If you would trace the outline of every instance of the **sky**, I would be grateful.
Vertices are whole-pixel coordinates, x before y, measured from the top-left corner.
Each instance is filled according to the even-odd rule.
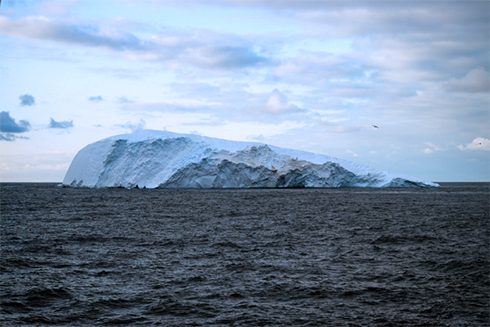
[[[253,141],[328,155],[365,164],[379,170],[395,172],[435,182],[466,181],[490,181],[490,160],[489,23],[490,1],[331,1],[309,0],[82,0],[2,0],[0,8],[0,182],[61,182],[74,156],[84,146],[109,136],[149,129],[196,134],[238,141]]]

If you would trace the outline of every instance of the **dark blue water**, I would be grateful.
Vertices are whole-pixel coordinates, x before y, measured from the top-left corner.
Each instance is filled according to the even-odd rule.
[[[314,325],[325,326],[490,326],[489,183],[452,183],[429,189],[282,189],[224,190],[75,189],[58,187],[54,184],[1,184],[1,246],[0,267],[1,325],[44,326],[48,325],[75,326],[83,325],[246,326]]]

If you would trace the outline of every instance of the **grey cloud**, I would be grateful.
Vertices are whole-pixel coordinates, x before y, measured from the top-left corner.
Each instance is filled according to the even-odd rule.
[[[320,62],[319,70],[309,69],[304,76],[301,60],[313,62],[313,58],[301,59],[302,55],[292,60],[298,69],[296,80],[329,76],[340,73],[344,70],[355,69],[356,65],[349,67],[349,63],[361,63],[368,68],[383,68],[395,71],[407,70],[401,74],[427,72],[437,75],[432,79],[440,82],[454,76],[458,76],[477,66],[484,66],[488,71],[489,43],[489,3],[484,1],[393,1],[388,4],[383,1],[310,1],[296,0],[286,1],[254,0],[248,1],[220,0],[194,1],[200,4],[219,4],[237,7],[259,7],[265,9],[278,16],[300,22],[305,31],[300,37],[308,36],[315,38],[346,37],[354,37],[353,54],[350,58],[337,58],[348,66],[342,67],[335,65],[334,70],[324,69],[325,64]],[[324,53],[318,55],[326,57],[331,54]],[[291,78],[295,75],[291,70]],[[284,10],[281,14],[277,11]]]
[[[20,95],[19,98],[20,102],[20,106],[31,106],[35,105],[35,99],[32,95],[26,94],[22,95]]]
[[[23,133],[28,131],[32,128],[29,122],[25,120],[21,120],[17,124],[14,119],[10,116],[9,112],[3,111],[0,114],[0,133],[0,141],[7,141],[11,142],[17,139],[28,139],[28,137],[20,136],[14,134],[19,133]]]
[[[100,96],[92,96],[87,99],[90,101],[95,102],[99,102],[105,100]]]
[[[488,74],[485,80],[484,68],[473,72],[463,81],[448,78],[463,75],[476,66],[485,66],[488,58],[488,49],[483,42],[476,44],[473,52],[456,51],[457,48],[464,48],[464,42],[452,42],[436,38],[428,41],[420,40],[408,40],[413,38],[405,35],[400,35],[395,38],[388,37],[383,39],[377,38],[361,39],[354,42],[353,49],[363,49],[338,56],[327,53],[321,53],[305,52],[295,57],[286,59],[269,71],[268,80],[272,82],[279,82],[295,84],[306,84],[316,88],[325,96],[368,98],[383,96],[414,96],[423,83],[432,82],[438,84],[446,80],[445,86],[447,91],[463,90],[467,92],[483,92],[488,90]]]
[[[141,49],[145,47],[144,42],[140,40],[134,35],[116,30],[107,30],[101,31],[98,26],[84,25],[78,25],[55,22],[44,17],[30,17],[14,20],[4,17],[0,17],[0,30],[2,33],[10,36],[34,39],[39,39],[97,47],[106,47],[114,50]]]
[[[73,122],[73,120],[69,121],[62,121],[58,122],[56,121],[52,118],[50,118],[50,122],[47,128],[54,129],[66,129],[74,127]]]
[[[146,40],[141,39],[134,35],[126,32],[95,26],[70,24],[57,22],[43,17],[32,17],[17,19],[11,19],[0,16],[0,33],[14,37],[47,40],[64,43],[77,44],[92,47],[102,47],[121,52],[123,56],[133,60],[148,61],[169,61],[193,65],[204,68],[232,69],[250,67],[267,62],[267,58],[256,53],[251,45],[238,37],[207,31],[202,31],[196,34],[174,31],[165,31]]]
[[[218,68],[230,69],[237,68],[241,68],[249,66],[253,66],[257,64],[267,62],[266,58],[258,55],[249,48],[237,46],[198,46],[191,49],[194,51],[188,51],[188,54],[183,55],[183,58],[187,61],[201,67]]]
[[[201,5],[206,4],[215,5],[213,4],[227,5],[237,7],[259,7],[271,9],[305,11],[314,11],[333,10],[338,11],[344,8],[358,7],[367,8],[386,9],[386,3],[378,1],[341,0],[333,0],[329,1],[321,0],[203,0],[187,0],[183,2],[180,0],[148,0],[154,3],[159,3],[164,4],[168,3],[179,4],[185,4],[186,7],[190,3],[200,4]],[[397,1],[389,4],[391,8],[408,8],[413,7],[413,1]],[[462,2],[472,2],[463,0]],[[464,5],[459,6],[464,8]]]
[[[238,7],[256,7],[275,10],[285,10],[290,12],[307,11],[313,12],[326,11],[340,11],[355,8],[360,8],[374,10],[397,10],[401,12],[407,8],[445,8],[453,6],[460,8],[460,15],[470,11],[476,11],[485,10],[489,11],[490,5],[487,0],[477,0],[469,2],[437,0],[430,1],[418,0],[402,0],[398,1],[382,0],[367,1],[351,0],[300,0],[302,1],[294,0],[189,0],[185,2],[186,7],[191,3],[199,5],[222,5]],[[164,4],[170,3],[177,4],[182,4],[182,2],[177,0],[145,0],[149,2]]]
[[[11,142],[16,140],[17,139],[29,139],[29,138],[24,136],[20,136],[10,133],[0,133],[0,141],[6,141]]]
[[[489,72],[488,74],[483,67],[479,67],[470,71],[467,75],[460,79],[452,78],[444,84],[447,91],[452,92],[467,92],[471,93],[482,92],[488,92],[490,88]]]
[[[4,133],[0,133],[0,141],[7,141],[12,142],[10,141],[15,141],[16,137],[14,134],[8,133],[2,134]]]
[[[391,72],[392,77],[398,73],[405,81],[413,77],[417,82],[430,80],[439,82],[453,76],[458,76],[476,66],[482,66],[488,69],[489,44],[489,3],[485,1],[452,2],[442,1],[420,2],[390,2],[390,6],[383,2],[346,2],[335,10],[328,6],[312,11],[296,11],[296,17],[302,20],[312,28],[320,29],[324,28],[323,34],[335,36],[355,36],[352,53],[346,58],[349,62],[358,62],[369,68],[380,69],[381,73],[378,77],[388,83],[395,82],[382,72]]]
[[[10,116],[9,112],[3,111],[1,112],[0,113],[0,132],[11,133],[21,133],[26,132],[30,130],[31,126],[29,122],[25,120],[21,120],[17,124],[14,119]]]

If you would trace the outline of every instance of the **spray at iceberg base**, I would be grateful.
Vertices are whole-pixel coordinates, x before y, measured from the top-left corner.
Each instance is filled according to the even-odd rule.
[[[230,141],[189,134],[180,134],[162,131],[145,130],[137,133],[113,136],[91,144],[80,150],[71,163],[63,182],[64,186],[102,188],[107,187],[144,188],[239,188],[360,187],[437,187],[437,184],[398,174],[378,171],[364,165],[336,158],[302,151],[280,148],[260,143]]]

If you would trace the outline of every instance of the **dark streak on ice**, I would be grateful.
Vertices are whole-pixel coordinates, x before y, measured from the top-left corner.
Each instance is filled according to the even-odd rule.
[[[53,184],[1,184],[1,308],[0,325],[163,325],[167,326],[208,325],[426,326],[488,326],[490,294],[489,271],[489,184],[457,183],[429,189],[312,189],[196,190],[90,189],[61,188]]]

